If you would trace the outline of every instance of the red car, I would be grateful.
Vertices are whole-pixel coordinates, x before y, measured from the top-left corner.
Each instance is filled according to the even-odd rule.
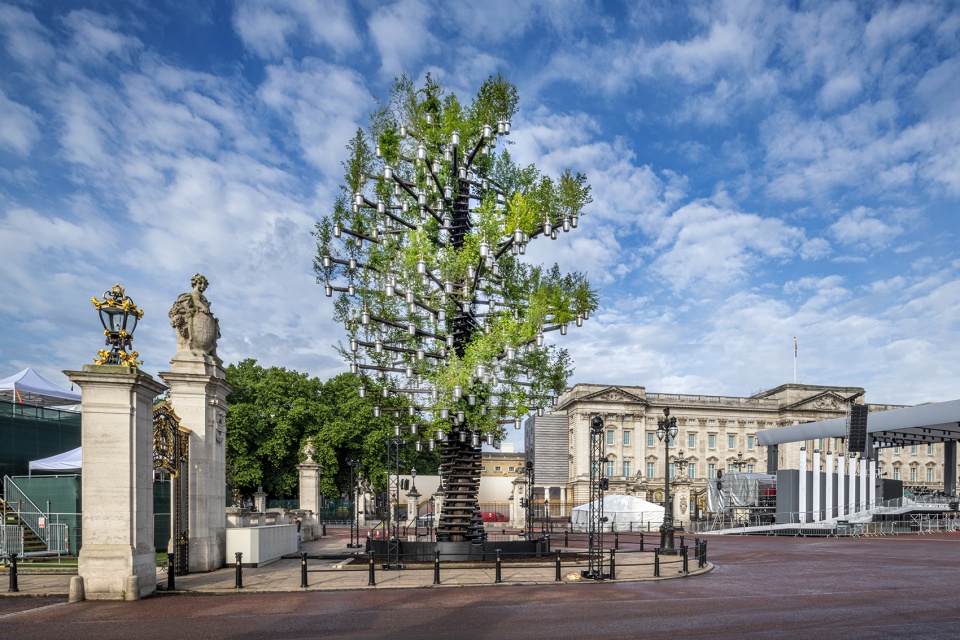
[[[498,512],[481,512],[481,517],[484,522],[508,522],[509,520],[508,516]]]

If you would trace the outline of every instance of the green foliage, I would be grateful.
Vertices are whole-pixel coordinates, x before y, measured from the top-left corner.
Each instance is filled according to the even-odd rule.
[[[598,307],[597,295],[584,275],[525,263],[520,255],[528,242],[574,227],[592,199],[586,177],[569,169],[554,177],[543,175],[535,166],[519,167],[495,142],[505,139],[520,99],[515,86],[500,75],[486,79],[470,103],[462,102],[429,73],[420,87],[405,75],[396,79],[388,101],[373,111],[369,132],[359,131],[347,146],[342,194],[332,212],[316,226],[317,257],[313,264],[318,280],[339,290],[333,315],[362,347],[340,351],[346,359],[389,370],[366,378],[367,387],[410,388],[419,385],[436,390],[433,396],[416,395],[417,422],[450,431],[451,419],[440,418],[441,409],[465,412],[469,429],[502,437],[501,423],[548,404],[550,395],[561,393],[572,370],[568,352],[540,344],[542,333],[580,322]],[[454,320],[466,305],[477,322],[468,334],[456,333]],[[467,395],[490,400],[487,412],[454,393],[458,386]],[[466,216],[461,237],[448,225],[454,215]],[[331,236],[334,223],[346,232],[338,244]],[[496,256],[496,271],[482,255]],[[430,276],[424,278],[417,268],[426,264]],[[376,320],[362,324],[366,313]],[[382,405],[400,402],[376,400]]]
[[[313,458],[323,466],[320,491],[328,497],[338,497],[349,490],[350,471],[346,459],[359,459],[364,469],[363,476],[371,480],[374,488],[381,489],[387,484],[384,468],[386,438],[392,433],[393,417],[388,415],[374,418],[370,403],[360,398],[357,392],[359,385],[355,376],[343,374],[324,383],[307,375],[277,367],[262,368],[251,358],[226,368],[227,381],[235,388],[228,398],[230,409],[227,415],[226,457],[231,469],[231,481],[243,495],[250,496],[261,484],[270,497],[291,498],[298,496],[298,473],[296,467],[304,458],[302,450],[309,436],[318,452]],[[412,466],[425,473],[436,473],[439,462],[437,454],[418,454],[409,446],[406,471]]]

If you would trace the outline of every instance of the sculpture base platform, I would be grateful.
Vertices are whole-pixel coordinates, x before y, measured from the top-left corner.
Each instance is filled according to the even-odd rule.
[[[549,538],[537,538],[530,540],[526,539],[485,541],[479,544],[471,542],[442,542],[401,540],[399,546],[400,563],[419,562],[433,562],[436,550],[440,552],[441,562],[455,561],[486,562],[495,562],[497,549],[501,551],[502,560],[519,558],[546,557],[550,552]],[[369,542],[378,562],[387,560],[388,544],[387,539],[374,539]]]

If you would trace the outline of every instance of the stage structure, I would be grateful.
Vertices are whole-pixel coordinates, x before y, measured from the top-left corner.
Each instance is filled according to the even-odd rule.
[[[532,239],[553,238],[576,227],[591,196],[584,176],[567,171],[555,179],[543,175],[534,167],[519,167],[497,144],[509,135],[518,100],[516,88],[500,76],[486,80],[471,104],[462,104],[429,75],[420,89],[404,76],[395,83],[390,99],[373,113],[371,127],[350,141],[342,194],[331,213],[316,225],[318,253],[314,268],[327,296],[337,295],[333,314],[347,329],[349,344],[340,350],[361,381],[360,395],[375,397],[374,417],[390,413],[401,427],[421,426],[421,446],[440,447],[444,502],[437,529],[437,540],[448,542],[480,541],[484,534],[477,501],[481,442],[497,447],[507,424],[518,428],[529,413],[543,410],[564,387],[571,368],[567,353],[545,343],[545,334],[556,330],[565,335],[571,322],[579,327],[597,307],[597,295],[582,274],[528,265],[522,257]]]

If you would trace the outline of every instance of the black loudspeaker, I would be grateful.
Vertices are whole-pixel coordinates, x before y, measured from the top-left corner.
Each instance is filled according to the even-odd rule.
[[[861,453],[865,452],[867,443],[867,418],[868,410],[866,405],[860,404],[853,404],[847,420],[847,439],[848,451],[851,453]]]

